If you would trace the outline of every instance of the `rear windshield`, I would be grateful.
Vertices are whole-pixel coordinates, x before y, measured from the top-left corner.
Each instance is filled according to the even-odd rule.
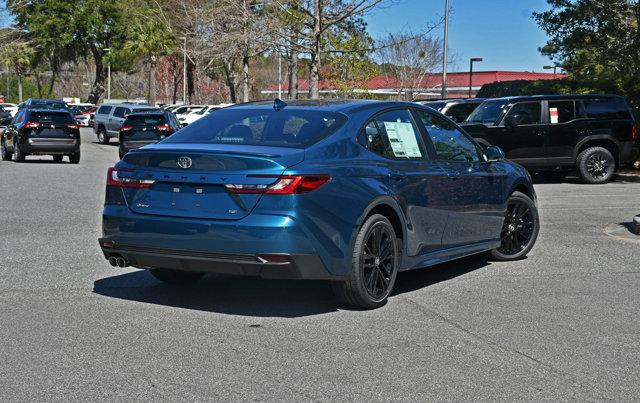
[[[344,115],[327,111],[286,109],[277,112],[272,109],[239,109],[230,108],[218,110],[215,114],[206,116],[189,125],[164,141],[170,143],[236,144],[301,148],[305,148],[330,135],[347,121]]]
[[[74,118],[68,113],[44,112],[32,112],[29,117],[29,121],[35,122],[46,123],[59,124],[76,123]]]
[[[490,101],[483,101],[469,116],[465,122],[470,123],[496,124],[498,120],[504,112],[508,104],[508,100],[494,100]]]
[[[38,101],[32,101],[32,102],[29,106],[30,108],[35,109],[41,108],[44,109],[68,109],[68,108],[67,104],[61,101],[47,100],[40,100]]]
[[[160,114],[155,115],[150,115],[144,114],[146,115],[129,115],[126,119],[124,123],[126,125],[142,126],[145,125],[153,126],[166,123],[165,120],[164,115]]]
[[[437,111],[440,111],[446,104],[446,102],[426,102],[422,104],[426,106],[427,106]]]

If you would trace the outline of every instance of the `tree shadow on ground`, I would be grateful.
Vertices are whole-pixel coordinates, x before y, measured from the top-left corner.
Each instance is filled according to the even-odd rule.
[[[174,286],[161,283],[153,278],[148,272],[142,270],[100,279],[94,282],[94,292],[99,295],[126,300],[196,310],[234,315],[260,317],[301,317],[337,311],[340,307],[336,303],[329,283],[316,281],[269,280],[260,278],[219,275],[209,275],[197,284],[188,286]],[[482,257],[471,257],[427,268],[400,273],[390,303],[393,303],[393,296],[423,289],[432,285],[458,277],[487,266],[488,262]]]

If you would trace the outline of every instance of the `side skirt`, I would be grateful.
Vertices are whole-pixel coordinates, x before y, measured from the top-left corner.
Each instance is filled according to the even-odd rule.
[[[500,239],[496,239],[497,240],[484,241],[468,245],[459,246],[435,251],[427,254],[413,257],[405,258],[403,266],[400,271],[412,270],[431,266],[472,255],[488,251],[496,248],[501,245]]]

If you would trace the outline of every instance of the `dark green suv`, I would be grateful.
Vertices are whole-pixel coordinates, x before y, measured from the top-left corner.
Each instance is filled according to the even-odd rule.
[[[636,129],[633,116],[625,99],[614,95],[552,95],[544,96],[512,97],[486,100],[463,122],[463,128],[482,145],[497,145],[505,151],[507,158],[521,164],[530,171],[542,173],[546,177],[560,179],[574,170],[587,183],[607,183],[619,167],[633,163],[638,155]]]

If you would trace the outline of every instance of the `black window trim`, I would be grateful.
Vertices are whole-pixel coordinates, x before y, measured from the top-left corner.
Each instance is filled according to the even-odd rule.
[[[433,161],[433,156],[430,148],[424,140],[424,134],[421,126],[416,119],[414,111],[415,108],[411,106],[394,106],[379,111],[369,117],[356,133],[355,138],[355,142],[371,154],[388,161],[398,161],[422,163],[425,162]],[[380,130],[375,122],[378,116],[388,112],[394,111],[395,110],[404,110],[408,112],[413,123],[418,130],[417,142],[422,146],[421,150],[426,154],[419,158],[389,158],[383,155],[378,154],[370,150],[360,142],[360,139],[363,135],[366,136],[365,128],[373,121],[379,131]]]

